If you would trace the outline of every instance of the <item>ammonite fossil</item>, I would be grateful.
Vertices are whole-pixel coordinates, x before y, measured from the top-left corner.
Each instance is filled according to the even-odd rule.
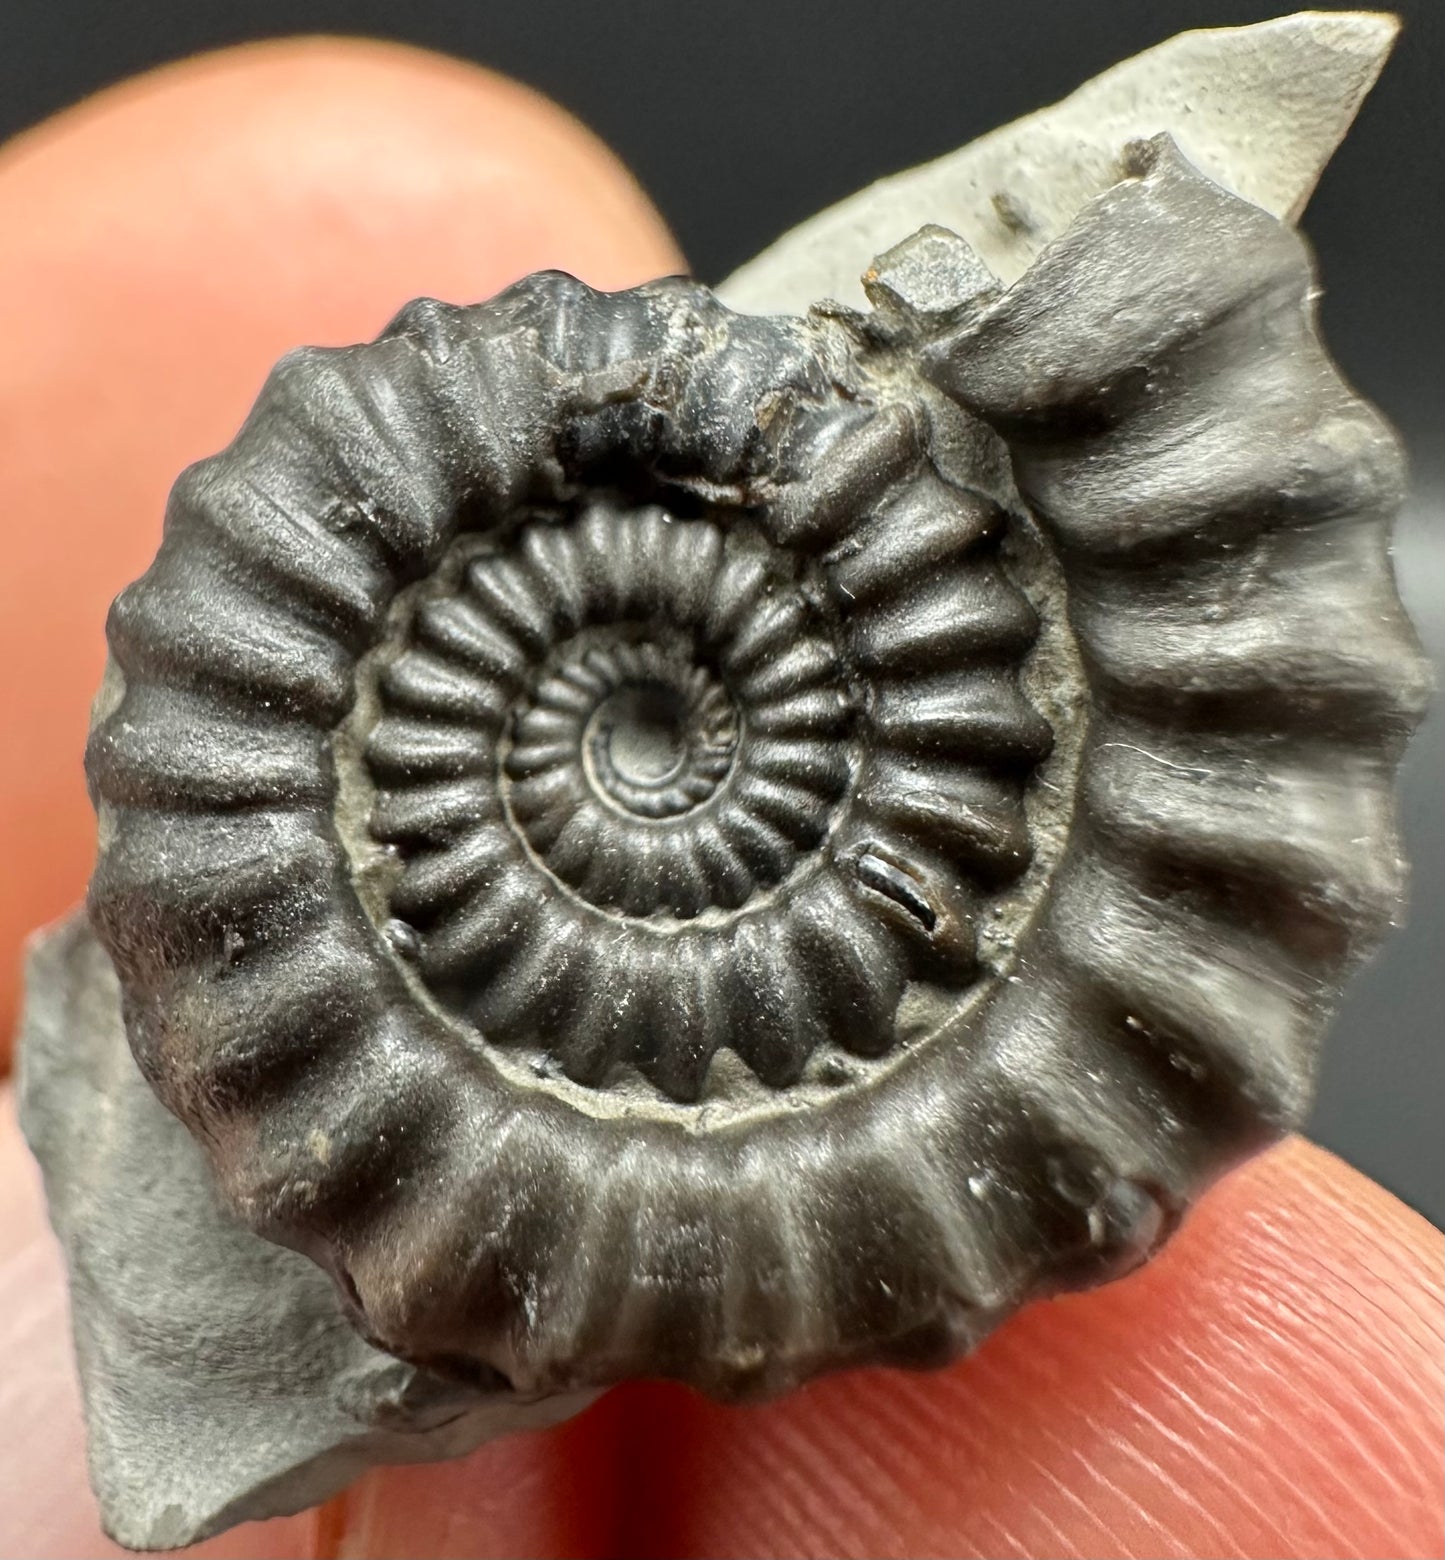
[[[1316,339],[1308,252],[1288,225],[1205,177],[1163,136],[1133,145],[1068,225],[1006,289],[958,235],[929,225],[884,254],[865,276],[868,309],[826,303],[799,317],[735,314],[702,285],[675,278],[606,296],[563,274],[536,275],[477,307],[414,302],[374,344],[286,357],[232,446],[179,479],[155,564],[117,600],[87,765],[102,830],[89,914],[120,979],[128,1039],[147,1082],[207,1151],[226,1208],[253,1231],[316,1260],[365,1339],[441,1380],[532,1397],[666,1374],[727,1396],[773,1391],[840,1364],[945,1361],[1029,1297],[1119,1274],[1154,1250],[1209,1179],[1302,1118],[1319,1032],[1344,979],[1396,912],[1402,884],[1389,785],[1427,682],[1391,580],[1387,525],[1402,488],[1394,436],[1342,382]]]
[[[369,1337],[406,1359],[549,1391],[661,1371],[727,1394],[778,1387],[839,1361],[945,1359],[1027,1294],[1120,1271],[1157,1243],[1201,1180],[1299,1118],[1316,1030],[1341,976],[1388,920],[1399,892],[1385,780],[1419,702],[1381,525],[1400,494],[1396,446],[1314,345],[1304,249],[1279,223],[1200,178],[1161,140],[1005,295],[990,289],[952,234],[926,229],[870,273],[874,315],[832,309],[800,321],[736,316],[684,280],[605,297],[560,274],[534,277],[478,308],[412,304],[373,346],[288,357],[233,446],[180,480],[156,564],[113,608],[111,674],[87,760],[105,834],[90,909],[128,994],[130,1035],[145,1076],[207,1146],[228,1199],[250,1224],[327,1265]],[[960,291],[915,299],[940,274]]]

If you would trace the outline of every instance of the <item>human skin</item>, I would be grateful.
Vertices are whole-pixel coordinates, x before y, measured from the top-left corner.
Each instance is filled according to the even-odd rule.
[[[568,1555],[1435,1556],[1445,1544],[1445,1343],[1442,1339],[1442,1236],[1388,1194],[1324,1152],[1295,1139],[1234,1173],[1207,1196],[1166,1252],[1137,1275],[1101,1290],[1036,1306],[1004,1327],[971,1359],[932,1375],[862,1372],[821,1381],[774,1405],[727,1410],[666,1384],[623,1388],[557,1431],[509,1438],[448,1466],[374,1472],[320,1511],[238,1530],[192,1552],[220,1556]],[[274,359],[294,344],[365,340],[410,296],[478,301],[531,269],[560,266],[603,288],[623,287],[683,265],[660,219],[616,160],[551,104],[485,71],[389,45],[306,40],[224,52],[135,80],[48,123],[0,151],[0,501],[7,552],[0,587],[0,813],[6,873],[0,888],[0,1034],[9,1033],[22,935],[81,898],[93,845],[79,760],[89,699],[100,677],[106,604],[154,553],[168,485],[182,466],[226,443]],[[83,1471],[83,1433],[69,1353],[62,1271],[8,1101],[0,1131],[0,1553],[44,1556],[119,1554],[101,1535]]]

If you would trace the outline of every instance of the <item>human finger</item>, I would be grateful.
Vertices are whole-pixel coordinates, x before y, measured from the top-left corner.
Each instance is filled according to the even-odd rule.
[[[863,1372],[823,1380],[776,1405],[730,1410],[669,1391],[631,1427],[635,1459],[649,1470],[649,1497],[627,1552],[639,1555],[1225,1557],[1438,1557],[1445,1537],[1445,1346],[1442,1342],[1442,1234],[1335,1157],[1296,1138],[1243,1167],[1207,1195],[1166,1250],[1137,1273],[1109,1287],[1035,1306],[1007,1325],[974,1356],[939,1374]]]

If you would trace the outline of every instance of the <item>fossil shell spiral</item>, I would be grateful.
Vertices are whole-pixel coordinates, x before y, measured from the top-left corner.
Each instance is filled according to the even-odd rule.
[[[831,1365],[945,1360],[1030,1296],[1116,1274],[1149,1253],[1212,1176],[1301,1117],[1319,1032],[1345,976],[1396,912],[1402,883],[1389,785],[1427,683],[1394,590],[1386,544],[1402,470],[1389,429],[1343,385],[1315,337],[1309,258],[1290,229],[1200,175],[1161,137],[1005,292],[937,229],[883,257],[868,278],[873,312],[822,307],[803,319],[739,316],[682,279],[603,296],[560,274],[534,276],[480,307],[413,303],[374,344],[285,358],[230,449],[182,475],[155,564],[117,600],[87,766],[103,829],[90,913],[123,983],[130,1040],[146,1079],[206,1147],[227,1200],[256,1231],[309,1253],[331,1273],[368,1339],[438,1371],[542,1393],[660,1373],[727,1395],[777,1390]]]

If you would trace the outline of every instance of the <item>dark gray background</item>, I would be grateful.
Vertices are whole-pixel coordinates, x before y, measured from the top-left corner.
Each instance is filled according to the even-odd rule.
[[[632,165],[679,237],[698,275],[715,281],[798,220],[876,177],[932,157],[1064,93],[1115,61],[1184,28],[1257,22],[1287,7],[1204,0],[713,0],[189,0],[0,0],[0,137],[124,76],[208,46],[311,30],[388,36],[443,49],[512,74],[553,96],[590,125]],[[1397,553],[1402,589],[1438,665],[1445,667],[1445,202],[1445,0],[1399,3],[1407,30],[1380,84],[1321,185],[1304,223],[1321,257],[1326,333],[1348,376],[1401,426],[1412,448],[1416,492],[1402,524]],[[1327,1049],[1312,1135],[1445,1224],[1445,938],[1445,806],[1445,724],[1436,716],[1418,736],[1404,775],[1404,823],[1416,870],[1412,919],[1355,987]]]

